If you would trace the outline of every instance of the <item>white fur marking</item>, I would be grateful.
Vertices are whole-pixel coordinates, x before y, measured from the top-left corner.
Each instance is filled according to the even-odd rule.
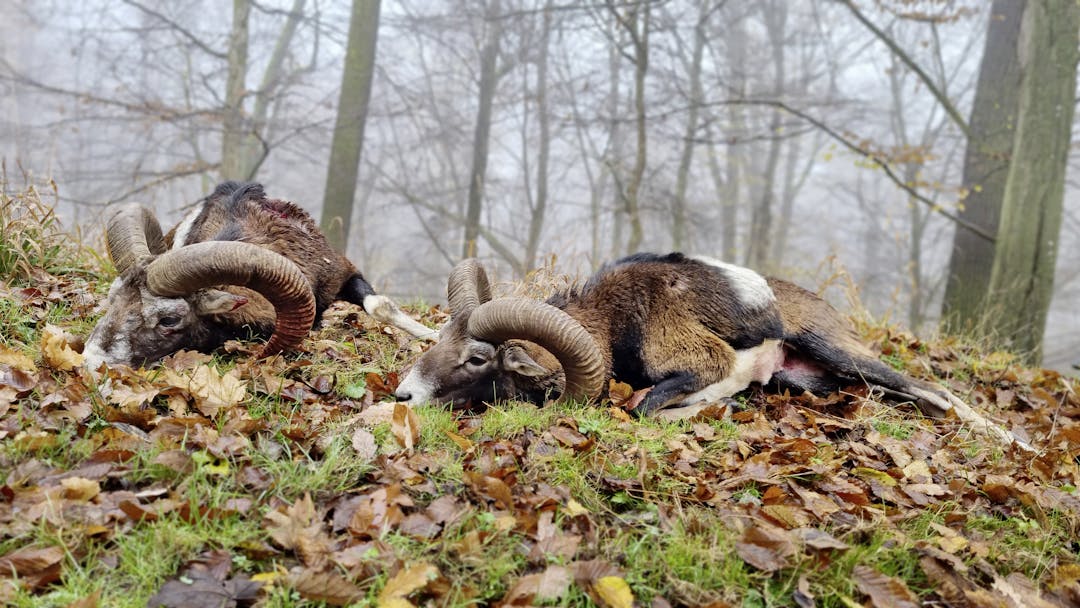
[[[775,300],[775,296],[764,277],[751,269],[724,262],[707,256],[690,256],[691,259],[719,268],[730,282],[740,301],[747,307],[756,309],[769,307]]]
[[[174,250],[184,246],[198,216],[201,212],[202,206],[197,206],[188,213],[177,227],[174,237],[174,241],[172,247]]]
[[[408,373],[395,392],[395,395],[404,395],[408,394],[410,398],[402,402],[408,405],[415,405],[427,402],[434,396],[435,385],[430,380],[424,377],[414,368]]]
[[[710,385],[686,397],[679,403],[678,407],[688,406],[702,401],[709,402],[717,402],[745,390],[752,382],[767,383],[782,362],[782,349],[778,340],[765,340],[758,346],[737,351],[734,365],[728,376],[719,382]]]
[[[407,315],[391,300],[385,296],[379,295],[367,295],[363,301],[363,308],[370,316],[380,323],[392,326],[402,330],[416,338],[436,340],[438,336],[438,332],[421,324]]]

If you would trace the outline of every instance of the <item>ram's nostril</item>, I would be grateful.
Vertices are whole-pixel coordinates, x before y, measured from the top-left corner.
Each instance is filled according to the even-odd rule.
[[[395,397],[397,401],[404,402],[410,401],[412,396],[411,393],[398,391],[399,392],[395,392]]]

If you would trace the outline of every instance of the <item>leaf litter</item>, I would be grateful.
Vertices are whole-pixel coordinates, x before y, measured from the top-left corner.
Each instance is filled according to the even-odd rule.
[[[259,537],[243,542],[207,541],[134,603],[157,606],[255,605],[286,592],[312,604],[394,606],[592,602],[600,606],[735,605],[768,596],[772,606],[1068,606],[1080,604],[1080,400],[1077,381],[1050,370],[1024,368],[1002,353],[984,354],[952,338],[926,344],[895,328],[868,327],[866,336],[914,374],[937,380],[1038,447],[1036,456],[984,444],[953,420],[926,420],[908,406],[884,405],[860,387],[824,397],[749,392],[734,413],[723,403],[686,422],[639,422],[627,414],[650,389],[612,382],[606,402],[587,407],[552,405],[549,417],[522,406],[500,406],[499,411],[450,413],[389,403],[401,369],[418,351],[406,337],[388,333],[348,305],[335,305],[298,354],[254,361],[250,344],[233,343],[224,357],[181,351],[151,370],[110,369],[99,379],[81,368],[80,342],[71,329],[49,324],[39,312],[61,301],[93,303],[88,281],[57,275],[46,292],[0,284],[0,296],[15,301],[38,328],[33,342],[5,335],[0,352],[0,601],[52,596],[76,570],[107,574],[121,565],[123,538],[161,526],[257,520]],[[348,464],[343,478],[305,488],[284,485],[284,469],[302,480],[336,458]],[[84,605],[112,605],[124,591],[102,585],[77,599]],[[507,432],[491,432],[493,418],[517,411],[532,418]],[[705,541],[711,558],[680,565],[676,554]],[[722,560],[737,572],[741,587],[709,567]],[[446,311],[431,307],[418,313],[433,324],[446,319]],[[902,568],[880,556],[902,552]],[[651,548],[634,554],[626,539]]]

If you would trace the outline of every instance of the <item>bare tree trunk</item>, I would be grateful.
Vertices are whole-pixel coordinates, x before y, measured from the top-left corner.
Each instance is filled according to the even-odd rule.
[[[537,164],[536,191],[536,200],[531,213],[528,235],[523,263],[523,273],[527,272],[535,267],[538,248],[544,222],[548,196],[549,166],[549,156],[551,143],[550,128],[550,116],[547,93],[548,81],[549,48],[552,17],[552,2],[548,0],[543,11],[543,22],[537,69],[536,97],[540,136]]]
[[[962,219],[980,227],[990,234],[995,234],[998,229],[1012,152],[1021,75],[1018,52],[1021,23],[1027,0],[993,0],[984,51],[970,119],[971,136],[967,143],[963,173],[963,187],[967,195],[957,215]],[[950,258],[942,314],[946,326],[953,331],[979,329],[984,311],[983,306],[989,285],[995,246],[993,242],[961,226],[957,226]]]
[[[747,263],[753,268],[766,269],[769,262],[770,245],[772,234],[773,206],[775,197],[775,180],[780,157],[782,116],[780,112],[774,110],[769,125],[770,141],[763,176],[763,185],[761,197],[754,205],[751,211],[751,228],[748,246]],[[773,94],[775,99],[780,99],[783,94],[785,85],[785,55],[784,51],[787,10],[786,4],[783,1],[768,5],[763,12],[771,48],[774,67],[774,83]]]
[[[332,246],[339,251],[345,252],[350,229],[367,113],[371,94],[376,51],[380,6],[380,0],[353,0],[342,82],[328,168],[326,186],[320,225]]]
[[[488,6],[485,22],[488,29],[485,43],[481,55],[481,69],[479,87],[477,115],[474,132],[472,166],[470,176],[462,257],[467,258],[476,256],[478,252],[478,241],[487,167],[493,102],[498,80],[497,65],[501,39],[500,0],[493,0]]]
[[[249,180],[254,178],[269,152],[269,128],[268,119],[271,102],[279,97],[276,94],[281,83],[284,61],[292,44],[297,29],[302,17],[306,0],[295,0],[292,7],[277,39],[269,61],[265,69],[259,88],[255,93],[254,109],[252,113],[250,130],[245,137],[240,170],[245,179]],[[373,0],[373,4],[378,4],[379,0]]]
[[[691,61],[688,72],[690,84],[687,119],[681,156],[677,171],[675,195],[673,205],[672,241],[674,250],[682,250],[686,245],[686,190],[691,167],[698,125],[699,112],[702,99],[701,69],[706,37],[706,28],[709,16],[713,10],[709,2],[701,3],[698,21],[695,27]]]
[[[636,132],[636,149],[634,165],[625,188],[621,190],[624,209],[630,225],[630,233],[626,243],[625,252],[630,254],[639,250],[643,239],[643,226],[640,211],[640,192],[647,163],[647,117],[645,107],[645,81],[648,69],[649,55],[649,35],[651,20],[651,5],[636,2],[630,5],[625,16],[620,14],[614,4],[609,2],[608,7],[621,25],[629,34],[633,49],[634,75],[634,112]]]
[[[1022,74],[1012,161],[1009,168],[990,282],[990,301],[996,313],[989,317],[993,334],[1001,343],[1018,351],[1034,364],[1041,360],[1042,340],[1052,291],[1063,205],[1065,173],[1076,101],[1077,62],[1080,57],[1080,5],[1073,2],[1029,2],[1023,14],[1018,52]]]
[[[222,150],[220,171],[222,179],[246,179],[243,169],[243,147],[245,136],[245,119],[243,106],[246,93],[246,79],[248,55],[249,23],[251,8],[251,0],[233,0],[233,20],[229,39],[227,75],[225,97],[225,113],[223,123]]]

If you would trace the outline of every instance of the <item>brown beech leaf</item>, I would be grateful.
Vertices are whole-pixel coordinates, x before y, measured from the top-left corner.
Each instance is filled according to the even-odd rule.
[[[795,543],[790,533],[782,529],[764,525],[754,525],[746,530],[742,538],[735,546],[736,553],[746,562],[757,569],[767,572],[774,572],[788,566],[788,558],[796,553]]]
[[[437,567],[427,562],[420,562],[401,569],[394,576],[389,579],[377,599],[377,605],[381,608],[402,608],[413,605],[406,599],[409,595],[424,588],[439,576],[439,571]]]
[[[64,547],[57,546],[51,546],[43,548],[21,548],[6,554],[0,557],[0,572],[7,574],[13,573],[20,577],[29,577],[38,575],[52,567],[58,565],[65,555]]]
[[[577,451],[583,451],[589,449],[596,442],[587,436],[572,428],[561,425],[555,425],[548,430],[555,439],[565,446]]]
[[[282,548],[295,550],[306,565],[316,568],[324,564],[330,551],[330,541],[323,529],[323,524],[308,493],[286,509],[284,513],[280,511],[271,511],[266,514],[267,529],[272,539]]]
[[[901,579],[887,576],[870,567],[862,565],[856,565],[853,571],[853,578],[859,591],[869,596],[872,604],[876,608],[918,608],[919,604],[918,598],[912,593]]]
[[[395,403],[394,408],[392,422],[392,431],[397,442],[410,454],[420,439],[419,418],[413,409],[403,403]]]
[[[573,579],[573,575],[568,568],[560,566],[549,566],[543,572],[527,575],[518,580],[510,589],[501,601],[505,605],[533,605],[539,602],[549,602],[560,599],[566,594]]]
[[[288,578],[289,583],[303,598],[318,602],[322,602],[334,606],[344,606],[360,600],[365,596],[364,591],[340,575],[334,572],[322,572],[309,568],[291,572]]]
[[[365,381],[367,389],[371,391],[375,401],[380,401],[392,397],[399,383],[397,372],[390,372],[386,374],[386,378],[377,373],[370,372],[365,375]]]

